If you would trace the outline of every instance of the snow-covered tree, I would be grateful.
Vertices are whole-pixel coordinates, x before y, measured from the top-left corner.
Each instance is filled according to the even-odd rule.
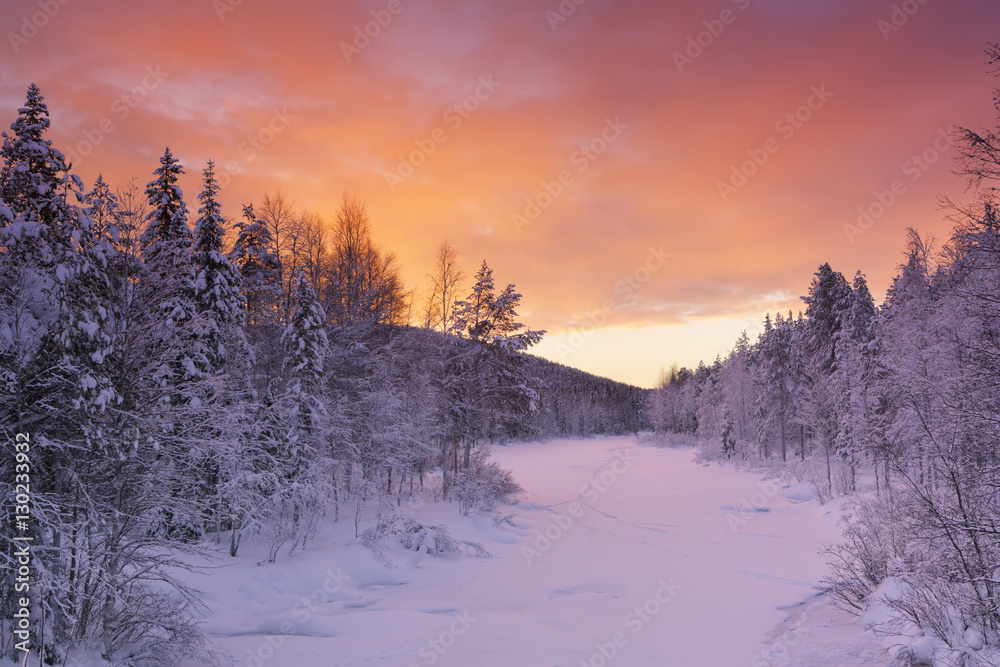
[[[475,282],[466,300],[456,304],[456,329],[459,336],[472,344],[456,347],[452,363],[459,381],[456,386],[458,395],[454,405],[458,408],[464,448],[463,469],[468,469],[472,449],[482,438],[491,436],[510,437],[523,429],[526,416],[536,409],[536,394],[523,372],[522,353],[542,339],[544,331],[527,330],[516,318],[521,296],[512,284],[507,285],[500,294],[496,295],[492,269],[484,261],[475,277]]]
[[[296,303],[291,321],[285,331],[283,338],[286,347],[285,368],[289,384],[289,392],[294,395],[307,395],[316,391],[323,375],[323,364],[326,357],[329,344],[325,329],[326,323],[326,316],[312,287],[304,276],[300,274],[296,286]],[[308,426],[308,413],[303,412],[304,425]]]
[[[836,343],[852,305],[852,289],[842,274],[833,270],[829,264],[823,264],[815,274],[808,295],[801,298],[807,305],[806,315],[807,319],[802,341],[807,361],[808,382],[804,384],[801,407],[798,414],[804,425],[813,435],[825,457],[827,487],[826,494],[834,494],[833,457],[837,449],[841,407],[841,397],[834,376],[840,360]]]
[[[194,232],[193,257],[195,277],[194,282],[194,306],[196,311],[204,317],[209,328],[206,338],[210,367],[216,371],[223,368],[229,360],[245,359],[249,351],[243,333],[246,300],[241,291],[241,275],[223,252],[223,242],[225,234],[225,223],[219,204],[216,199],[219,189],[214,173],[214,163],[209,161],[204,173],[204,190],[199,196],[201,205]]]
[[[154,180],[148,183],[145,191],[150,208],[146,228],[141,237],[143,261],[152,272],[151,279],[156,281],[161,292],[168,298],[190,294],[193,277],[190,256],[193,237],[187,222],[188,211],[178,181],[184,170],[167,146],[160,160],[160,167],[154,171]]]
[[[239,270],[246,306],[246,320],[248,325],[253,326],[276,322],[281,289],[280,276],[280,264],[274,249],[275,244],[269,228],[264,221],[257,217],[252,204],[243,207],[243,219],[237,223],[238,235],[233,248],[229,255],[229,261]]]
[[[2,230],[4,286],[10,298],[3,300],[10,307],[2,327],[9,352],[18,356],[23,369],[34,366],[36,378],[51,386],[52,381],[63,384],[70,404],[80,409],[101,410],[114,395],[100,362],[109,350],[108,320],[110,315],[103,300],[107,297],[106,260],[103,244],[94,244],[93,222],[78,205],[82,200],[80,180],[70,175],[63,157],[43,135],[49,127],[48,110],[36,85],[30,85],[26,103],[11,127],[12,135],[5,134],[0,156],[5,161],[0,172],[0,191],[10,214]]]
[[[238,235],[233,248],[229,254],[229,260],[239,273],[245,305],[244,329],[245,337],[253,352],[253,362],[250,374],[251,384],[258,395],[262,397],[281,376],[283,353],[280,342],[282,323],[287,321],[281,282],[282,267],[277,255],[276,246],[269,227],[255,212],[251,203],[243,207],[243,216],[237,224]]]
[[[210,327],[196,310],[195,293],[195,269],[192,259],[192,234],[187,222],[187,208],[177,181],[183,170],[167,147],[154,174],[156,178],[147,185],[146,192],[151,210],[141,240],[143,261],[149,273],[144,277],[150,282],[159,303],[160,317],[150,324],[156,329],[155,338],[160,342],[162,363],[156,374],[158,384],[176,388],[177,392],[169,399],[175,403],[198,399],[185,392],[191,383],[206,379],[211,367],[206,339]]]
[[[793,322],[790,312],[787,321],[779,312],[772,323],[770,317],[766,318],[763,332],[758,343],[757,370],[759,380],[756,401],[761,412],[759,440],[766,448],[768,443],[777,442],[782,461],[787,461],[794,407],[793,397],[797,386],[797,374],[793,356]]]
[[[843,314],[843,324],[836,341],[836,353],[838,360],[833,376],[839,398],[837,411],[838,415],[837,452],[848,467],[850,492],[856,490],[856,473],[863,460],[875,448],[870,397],[874,371],[873,346],[874,323],[877,313],[872,297],[863,274],[859,271],[855,277],[852,288],[849,307]]]
[[[272,541],[271,561],[276,557],[278,547],[288,539],[293,539],[292,550],[300,545],[315,527],[314,523],[320,506],[327,494],[328,468],[322,443],[328,415],[323,397],[323,370],[329,347],[326,331],[326,315],[306,277],[301,273],[297,279],[295,306],[282,338],[285,349],[284,371],[286,386],[277,408],[286,427],[280,453],[282,464],[281,510]]]

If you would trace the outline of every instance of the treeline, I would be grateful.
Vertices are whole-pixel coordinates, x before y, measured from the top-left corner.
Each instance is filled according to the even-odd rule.
[[[269,561],[305,546],[322,520],[351,519],[356,534],[374,546],[394,526],[391,517],[403,500],[417,495],[455,501],[463,512],[486,509],[520,491],[510,474],[490,459],[488,443],[523,438],[636,431],[642,424],[643,391],[559,367],[524,353],[543,336],[516,321],[521,296],[511,284],[499,289],[486,262],[465,282],[454,248],[441,245],[426,294],[406,292],[395,257],[375,244],[363,202],[346,195],[332,220],[296,211],[279,194],[245,206],[235,226],[222,215],[212,162],[205,169],[193,216],[177,183],[183,168],[167,149],[144,191],[133,182],[114,189],[100,177],[89,191],[45,136],[51,120],[40,92],[33,84],[0,150],[0,438],[2,588],[0,592],[0,656],[21,660],[24,645],[40,649],[49,664],[63,663],[69,651],[96,651],[112,664],[175,665],[187,658],[215,661],[194,620],[199,595],[177,578],[210,537],[225,541],[234,557],[248,539],[267,544]],[[30,540],[29,589],[18,580],[24,541]],[[17,483],[30,483],[30,501],[17,508]],[[30,443],[27,451],[14,451],[17,434]]]
[[[656,430],[697,435],[704,456],[711,458],[804,460],[815,458],[821,463],[815,485],[823,498],[856,491],[859,469],[874,473],[877,487],[885,482],[887,458],[874,429],[873,414],[881,407],[874,404],[868,375],[877,344],[894,345],[878,335],[879,313],[888,313],[888,304],[878,311],[863,275],[858,272],[852,283],[825,263],[815,274],[806,303],[806,314],[766,316],[759,340],[751,343],[745,332],[725,359],[717,358],[710,367],[702,363],[693,371],[675,368],[661,374],[658,390],[651,396],[647,411]]]
[[[621,383],[533,356],[528,356],[526,360],[529,374],[538,380],[538,408],[532,417],[533,431],[543,437],[585,437],[597,435],[615,435],[636,434],[650,428],[646,413],[646,405],[650,390]]]
[[[1000,178],[1000,134],[962,129],[955,136],[960,148],[958,171],[966,176],[975,199],[969,206],[950,205],[954,225],[950,237],[938,247],[910,230],[904,258],[882,305],[876,308],[860,273],[851,283],[827,265],[818,269],[806,298],[805,316],[768,318],[755,344],[742,337],[727,358],[691,371],[681,370],[668,374],[650,402],[650,416],[659,428],[697,434],[706,457],[788,461],[788,473],[806,470],[823,497],[860,491],[844,524],[845,544],[829,549],[834,565],[826,590],[845,607],[860,611],[877,600],[895,613],[880,628],[898,637],[896,664],[997,665],[1000,642],[1000,446],[1000,218],[995,185]],[[989,51],[993,67],[1000,66],[1000,46]]]

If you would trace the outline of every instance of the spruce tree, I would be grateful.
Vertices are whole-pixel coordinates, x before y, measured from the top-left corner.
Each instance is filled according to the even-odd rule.
[[[194,233],[194,298],[196,311],[204,317],[209,328],[206,338],[209,361],[213,372],[222,368],[227,360],[227,345],[238,345],[228,352],[244,356],[250,351],[243,337],[246,301],[240,289],[240,275],[223,251],[223,241],[225,233],[225,222],[216,198],[219,190],[214,174],[214,163],[210,161],[204,171],[204,189],[199,196],[201,205]]]
[[[161,363],[155,378],[160,386],[173,389],[168,398],[174,404],[190,401],[193,397],[189,391],[191,383],[205,379],[211,369],[206,342],[210,327],[196,310],[194,264],[192,260],[193,236],[187,222],[187,208],[177,181],[183,169],[167,147],[160,161],[161,165],[154,173],[155,177],[147,186],[146,193],[151,209],[147,219],[147,226],[141,237],[142,258],[148,273],[145,277],[150,283],[159,311],[151,325],[161,346]]]
[[[484,261],[475,277],[475,282],[466,300],[456,304],[456,327],[459,337],[467,340],[468,344],[456,348],[451,365],[459,380],[455,385],[457,396],[454,402],[462,426],[464,446],[463,469],[468,469],[472,449],[477,442],[490,435],[507,436],[523,434],[528,415],[536,409],[536,395],[525,375],[521,353],[541,340],[544,331],[525,330],[524,325],[517,321],[517,308],[522,297],[510,283],[496,296],[492,269]]]
[[[786,321],[779,312],[772,324],[769,316],[765,321],[764,331],[758,343],[758,366],[760,392],[758,402],[766,417],[761,422],[760,441],[765,442],[775,439],[779,442],[782,460],[787,460],[790,421],[793,410],[793,402],[792,398],[795,385],[795,371],[792,354],[792,320]]]
[[[142,247],[142,260],[152,273],[150,279],[154,281],[165,300],[183,295],[189,298],[192,292],[193,268],[190,257],[193,236],[187,222],[188,211],[183,199],[183,194],[177,183],[179,176],[183,174],[183,169],[167,147],[160,161],[160,167],[154,171],[155,179],[146,185],[146,195],[151,209],[146,222],[146,227],[140,239]]]
[[[322,382],[324,363],[328,353],[328,341],[325,329],[326,316],[308,279],[301,272],[296,279],[295,302],[291,319],[282,337],[285,352],[284,371],[287,385],[277,414],[287,426],[284,432],[284,450],[281,454],[284,510],[277,513],[280,520],[276,526],[270,556],[273,561],[281,544],[288,539],[293,539],[292,550],[300,545],[314,528],[319,506],[325,497],[329,476],[325,471],[326,459],[321,456],[319,437],[326,427],[326,411],[323,399]]]
[[[835,493],[833,475],[832,456],[842,442],[840,435],[841,416],[845,409],[843,391],[834,375],[844,354],[838,351],[837,343],[841,330],[845,328],[852,304],[852,289],[841,273],[833,271],[829,264],[824,264],[817,271],[812,282],[808,296],[802,297],[807,305],[807,321],[804,340],[808,356],[810,380],[808,386],[802,415],[823,449],[826,464],[827,492],[831,498]]]
[[[254,326],[276,322],[281,290],[280,277],[280,264],[274,252],[274,241],[268,225],[256,215],[253,204],[243,206],[243,219],[237,223],[238,235],[233,248],[229,255],[229,260],[239,271],[245,299],[247,325]]]
[[[323,362],[326,356],[328,343],[325,327],[326,317],[313,289],[304,275],[300,274],[296,284],[296,300],[291,322],[285,330],[283,338],[287,352],[284,366],[289,382],[289,392],[296,395],[310,393],[317,389],[323,374]]]

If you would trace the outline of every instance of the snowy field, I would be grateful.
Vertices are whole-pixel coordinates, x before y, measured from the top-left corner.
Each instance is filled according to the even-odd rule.
[[[469,665],[565,666],[640,665],[674,666],[885,665],[889,661],[857,620],[834,609],[815,589],[827,566],[817,549],[837,539],[837,505],[820,506],[798,488],[781,489],[727,466],[695,464],[693,450],[636,446],[633,439],[617,438],[525,444],[494,448],[494,454],[526,490],[510,526],[496,527],[490,519],[460,516],[454,505],[427,505],[407,511],[423,524],[447,524],[454,537],[479,542],[492,557],[441,558],[405,550],[390,538],[392,567],[382,566],[363,545],[347,543],[354,526],[349,518],[290,558],[283,553],[275,565],[256,566],[265,553],[250,549],[191,582],[205,591],[209,608],[205,628],[217,647],[229,652],[239,665],[283,667]]]

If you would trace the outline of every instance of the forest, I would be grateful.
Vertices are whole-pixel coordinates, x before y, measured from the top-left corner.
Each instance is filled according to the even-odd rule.
[[[490,444],[574,435],[637,433],[644,428],[647,391],[587,374],[526,354],[543,334],[517,321],[521,296],[511,283],[500,288],[485,260],[467,280],[454,247],[441,243],[425,294],[406,290],[395,255],[376,244],[364,202],[346,194],[332,216],[295,210],[280,192],[264,194],[233,219],[223,214],[213,162],[205,164],[194,215],[177,183],[185,169],[167,148],[146,187],[130,182],[84,184],[48,138],[49,108],[33,83],[0,149],[0,475],[4,500],[0,533],[0,657],[21,658],[25,646],[41,647],[46,664],[64,664],[71,650],[94,650],[113,664],[177,665],[183,658],[217,662],[198,626],[199,594],[179,577],[208,544],[225,545],[231,557],[249,542],[267,545],[269,563],[306,547],[322,522],[353,521],[354,535],[378,553],[378,542],[397,529],[396,512],[402,503],[422,499],[453,502],[458,513],[487,512],[521,491],[511,474],[490,459]],[[439,532],[440,550],[463,548]]]
[[[832,569],[824,589],[844,607],[859,614],[876,601],[894,612],[878,628],[886,634],[917,638],[899,646],[898,664],[924,664],[929,641],[947,651],[951,665],[993,664],[982,650],[1000,643],[1000,447],[1000,216],[995,189],[1000,176],[1000,133],[959,128],[954,138],[960,150],[956,170],[968,181],[970,203],[942,202],[953,224],[950,237],[939,243],[910,229],[901,263],[882,304],[877,306],[860,271],[850,280],[826,264],[819,267],[804,299],[805,313],[768,316],[755,343],[744,334],[726,357],[692,370],[675,368],[662,374],[659,389],[650,397],[649,418],[657,430],[697,437],[702,458],[735,461],[788,478],[811,481],[819,499],[852,496],[850,510],[843,523],[845,543],[829,547]],[[991,66],[1000,75],[1000,46],[988,50]]]

